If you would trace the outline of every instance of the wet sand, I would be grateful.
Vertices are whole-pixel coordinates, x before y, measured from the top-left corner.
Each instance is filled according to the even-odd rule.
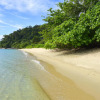
[[[40,48],[36,48],[32,49],[21,49],[34,55],[38,60],[42,61],[41,64],[45,65],[45,70],[51,74],[44,77],[46,78],[39,80],[38,80],[43,89],[44,89],[51,98],[53,100],[100,100],[100,94],[99,96],[100,90],[100,61],[99,63],[100,55],[100,49],[91,51],[86,51],[70,52],[66,50],[62,51],[58,50],[47,50]],[[46,62],[48,63],[45,63]],[[31,71],[32,73],[32,70]]]

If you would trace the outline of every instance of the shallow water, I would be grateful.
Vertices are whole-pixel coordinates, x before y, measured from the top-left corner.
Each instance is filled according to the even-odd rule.
[[[22,52],[18,50],[12,50],[4,49],[0,49],[0,100],[49,100],[49,98],[43,90],[38,83],[38,82],[35,77],[31,77],[29,68],[30,66],[34,68],[35,67],[36,67],[35,63],[37,62],[30,56],[27,53],[23,52]]]

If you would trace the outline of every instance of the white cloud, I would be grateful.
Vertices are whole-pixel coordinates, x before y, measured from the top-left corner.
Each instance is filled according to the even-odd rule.
[[[23,27],[24,26],[19,24],[13,25],[10,24],[8,25],[14,27],[18,29],[22,29]]]
[[[4,23],[1,19],[0,22],[0,23]]]
[[[28,18],[29,20],[29,18],[21,16],[15,13],[8,13],[21,19],[27,20]]]
[[[3,37],[3,35],[0,35],[0,42]]]
[[[13,27],[18,29],[22,29],[23,27],[23,26],[18,24],[14,25],[7,23],[2,20],[0,20],[0,23]]]
[[[49,9],[51,7],[55,8],[53,7],[55,7],[55,3],[58,3],[53,1],[54,0],[19,0],[21,1],[17,0],[0,0],[0,5],[2,5],[5,9],[12,10],[16,10],[20,12],[30,12],[36,14],[38,13],[47,11],[47,9]],[[62,0],[58,0],[58,2],[60,1]]]

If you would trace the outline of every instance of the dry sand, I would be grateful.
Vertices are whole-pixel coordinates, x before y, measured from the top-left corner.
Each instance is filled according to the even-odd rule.
[[[21,49],[24,51],[33,54],[37,59],[48,63],[47,65],[50,66],[46,69],[50,72],[56,76],[57,76],[62,80],[65,82],[64,84],[63,84],[66,90],[62,91],[62,95],[63,94],[68,97],[68,99],[69,100],[100,100],[100,49],[92,50],[83,50],[79,51],[59,50],[48,50],[41,48],[34,48],[32,49]],[[50,95],[52,99],[57,100],[54,96],[53,98],[54,91],[53,90],[51,94],[49,90],[47,90],[43,89],[50,94]],[[60,100],[67,100],[67,99],[59,99]],[[53,70],[53,67],[56,70],[56,71]],[[72,85],[65,84],[67,83],[66,82],[70,84]],[[51,66],[52,68],[50,68]],[[68,90],[67,88],[68,86]]]

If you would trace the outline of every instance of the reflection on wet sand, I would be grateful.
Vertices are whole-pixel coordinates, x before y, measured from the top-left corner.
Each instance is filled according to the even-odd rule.
[[[39,82],[40,84],[49,96],[51,99],[52,100],[94,100],[96,99],[87,93],[83,91],[79,88],[77,86],[73,81],[57,72],[56,71],[53,66],[52,66],[49,64],[42,61],[39,61],[43,64],[40,66],[44,65],[44,69],[43,70],[39,70],[40,68],[41,67],[37,67],[34,69],[31,67],[30,69],[32,77],[36,77],[36,78]],[[38,64],[35,65],[38,66]],[[41,74],[36,74],[39,73]]]

